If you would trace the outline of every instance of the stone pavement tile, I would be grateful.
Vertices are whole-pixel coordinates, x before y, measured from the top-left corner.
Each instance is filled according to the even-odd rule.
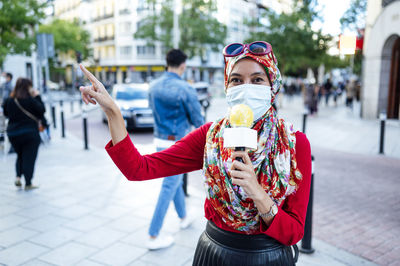
[[[0,232],[10,228],[15,227],[19,225],[28,221],[29,221],[29,219],[25,217],[20,216],[15,214],[8,214],[10,215],[2,216],[0,219]]]
[[[83,232],[87,232],[103,225],[109,222],[111,220],[108,218],[106,218],[90,214],[71,221],[64,224],[62,225],[65,227],[72,228],[70,229],[78,230]]]
[[[108,265],[126,265],[132,262],[138,258],[143,256],[147,251],[147,249],[135,247],[122,243],[118,242],[107,248],[102,250],[94,255],[90,257],[91,260],[102,263]],[[167,263],[163,265],[168,265]]]
[[[73,265],[78,262],[90,256],[99,250],[95,248],[89,247],[88,246],[72,242],[71,242],[57,248],[53,249],[49,252],[39,257],[39,259],[44,261],[50,263],[58,265]]]
[[[396,246],[400,246],[400,239],[392,236],[400,234],[400,227],[397,221],[400,216],[400,211],[392,206],[400,206],[400,199],[397,195],[400,184],[400,179],[396,177],[400,171],[400,164],[398,159],[376,156],[359,155],[316,148],[312,151],[316,158],[315,162],[314,207],[313,215],[314,221],[314,226],[313,230],[314,236],[331,244],[344,249],[356,255],[370,259],[374,256],[364,254],[375,252],[377,254],[383,253],[379,263],[386,261],[385,256]],[[387,244],[382,239],[391,240]]]
[[[114,205],[107,206],[107,207],[100,210],[96,211],[91,214],[95,215],[100,216],[105,218],[114,219],[118,218],[126,214],[131,211],[131,210],[125,207],[120,206],[116,204],[112,204]]]
[[[105,264],[98,263],[88,259],[84,260],[83,260],[73,266],[104,266]]]
[[[47,263],[43,261],[36,259],[32,260],[31,260],[25,263],[21,264],[21,266],[54,266],[54,264]]]
[[[49,215],[44,215],[40,218],[36,219],[33,219],[27,223],[21,224],[22,227],[31,229],[42,232],[46,232],[46,231],[54,229],[65,223],[69,221],[70,220],[59,216],[58,216],[51,214],[47,214]]]
[[[135,260],[134,262],[128,265],[129,266],[158,266],[158,264],[153,263],[145,261],[139,260]]]
[[[375,266],[376,264],[365,259],[361,258],[341,249],[335,247],[313,237],[312,245],[315,250],[315,252],[311,254],[304,254],[300,253],[298,263],[295,265],[300,266],[318,266],[323,265],[336,266],[355,265],[359,266],[363,265],[368,266]]]
[[[102,226],[82,235],[74,240],[77,242],[98,248],[104,248],[108,246],[122,238],[126,236],[128,234],[106,227],[108,226]]]
[[[200,236],[203,231],[197,229],[191,228],[187,228],[187,229],[180,231],[175,237],[175,243],[181,246],[182,246],[190,248],[194,251],[196,247]]]
[[[47,231],[29,239],[29,241],[44,246],[51,248],[54,248],[63,244],[76,238],[83,233],[81,232],[69,229],[67,228],[59,227],[53,230]]]
[[[138,227],[138,230],[121,239],[120,242],[132,245],[138,247],[143,248],[144,243],[146,243],[149,237],[148,232],[148,225],[142,227]]]
[[[107,224],[110,228],[123,232],[130,233],[132,233],[136,231],[140,228],[145,226],[149,224],[149,221],[145,219],[139,218],[130,214],[127,214],[127,215],[120,217]]]
[[[95,209],[91,207],[85,206],[84,206],[81,204],[75,204],[77,205],[72,205],[58,210],[53,212],[52,213],[58,216],[65,217],[63,218],[75,219],[81,217],[94,211]]]
[[[148,252],[143,256],[139,259],[150,262],[155,264],[162,265],[181,265],[185,263],[193,255],[194,251],[193,249],[182,246],[176,244],[166,249],[162,249]]]
[[[33,236],[38,234],[38,232],[33,230],[27,229],[20,227],[16,227],[14,228],[10,228],[12,229],[0,233],[0,246],[4,247],[8,247],[15,244],[27,239],[28,239]]]
[[[19,207],[11,205],[1,204],[0,205],[0,217],[5,217],[7,215],[15,213],[19,211],[20,209]]]
[[[0,264],[11,265],[19,265],[32,259],[48,251],[48,249],[44,247],[27,242],[23,242],[21,243],[0,251]]]
[[[37,205],[34,207],[26,208],[22,209],[18,212],[16,214],[32,219],[34,219],[42,217],[57,210],[58,209],[47,204],[39,204],[41,205]]]

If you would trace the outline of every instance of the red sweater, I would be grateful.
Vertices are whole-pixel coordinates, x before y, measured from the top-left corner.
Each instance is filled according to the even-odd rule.
[[[207,123],[189,134],[168,149],[151,154],[142,156],[137,150],[128,136],[120,142],[113,146],[111,141],[105,146],[106,150],[114,162],[127,179],[131,181],[140,181],[169,176],[189,172],[203,168],[203,161],[204,149],[206,141],[206,135],[211,123]],[[298,167],[304,178],[295,194],[289,195],[279,208],[278,214],[274,218],[269,227],[261,223],[259,231],[255,234],[265,234],[273,238],[286,245],[293,245],[303,238],[304,230],[304,225],[310,190],[311,174],[311,156],[310,145],[305,135],[300,132],[296,132],[296,156]],[[213,221],[219,228],[238,233],[245,233],[228,227],[214,210],[207,198],[205,201],[205,217],[209,220]]]

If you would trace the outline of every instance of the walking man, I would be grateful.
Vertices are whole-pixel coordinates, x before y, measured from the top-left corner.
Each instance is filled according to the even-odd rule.
[[[187,57],[180,49],[173,49],[168,52],[166,57],[167,65],[167,70],[162,76],[151,83],[150,88],[149,100],[153,113],[155,121],[154,133],[155,137],[155,144],[158,151],[168,148],[178,140],[185,136],[190,130],[192,125],[199,128],[204,122],[201,112],[201,107],[197,97],[196,91],[185,81],[181,77],[185,70]],[[147,243],[147,248],[153,250],[167,247],[173,244],[174,240],[172,236],[159,235],[170,202],[173,200],[178,215],[181,220],[180,225],[181,230],[190,226],[191,219],[187,216],[184,192],[182,187],[183,175],[177,175],[164,178],[158,200],[149,229],[149,239]]]

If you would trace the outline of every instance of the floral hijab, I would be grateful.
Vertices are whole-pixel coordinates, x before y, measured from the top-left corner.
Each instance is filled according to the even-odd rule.
[[[203,169],[205,180],[206,195],[209,201],[226,225],[233,229],[251,234],[260,228],[260,218],[256,207],[252,199],[248,197],[241,187],[233,184],[228,170],[231,166],[232,162],[231,156],[232,150],[224,147],[223,130],[230,127],[228,116],[214,122],[207,133]],[[278,118],[274,108],[270,108],[260,119],[254,122],[252,128],[258,132],[258,145],[257,150],[249,151],[249,155],[259,182],[271,198],[279,207],[286,197],[296,191],[301,180],[302,176],[297,167],[295,152],[295,146],[296,138],[293,126]],[[264,66],[272,85],[271,90],[272,97],[271,105],[280,89],[282,82],[281,74],[277,66],[277,62],[272,52],[263,56],[257,56],[246,51],[237,57],[225,58],[225,92],[227,89],[229,76],[235,64],[243,58],[250,58]]]

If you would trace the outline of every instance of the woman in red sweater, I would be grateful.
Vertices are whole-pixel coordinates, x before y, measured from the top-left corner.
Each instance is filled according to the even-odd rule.
[[[311,155],[309,142],[304,134],[294,131],[292,125],[278,118],[276,111],[272,106],[282,82],[276,59],[269,44],[265,42],[256,42],[249,44],[232,44],[224,47],[225,69],[225,89],[227,101],[231,107],[237,104],[247,104],[255,114],[252,129],[257,130],[257,149],[249,151],[234,151],[224,147],[223,133],[225,128],[231,128],[228,116],[211,123],[206,124],[189,134],[170,148],[160,152],[142,156],[133,145],[127,133],[120,111],[100,82],[81,65],[81,68],[93,85],[80,88],[85,103],[99,103],[107,116],[112,139],[105,148],[114,162],[128,180],[148,180],[203,169],[206,188],[205,215],[208,221],[205,232],[201,235],[195,253],[193,265],[295,265],[291,245],[295,245],[302,238],[309,195],[311,176]],[[234,159],[241,156],[242,162]]]

